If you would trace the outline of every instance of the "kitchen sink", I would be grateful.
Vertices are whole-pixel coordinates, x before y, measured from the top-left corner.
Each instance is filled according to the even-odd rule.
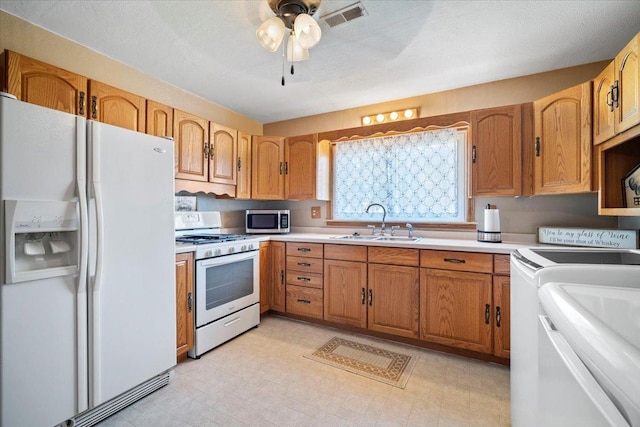
[[[384,241],[413,242],[420,240],[420,237],[414,237],[392,236],[377,236],[369,235],[365,236],[359,235],[346,235],[344,236],[334,237],[335,239],[356,240]]]

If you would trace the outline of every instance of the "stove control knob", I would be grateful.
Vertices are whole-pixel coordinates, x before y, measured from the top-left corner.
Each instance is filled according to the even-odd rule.
[[[207,250],[209,251],[206,251],[204,256],[207,257],[212,257],[213,255],[213,251],[211,250]]]
[[[220,256],[222,253],[221,249],[216,249],[215,251],[215,255],[218,256]]]
[[[241,247],[241,251],[247,251],[247,247],[246,245],[242,245]]]
[[[248,246],[248,250],[254,250],[255,248],[254,249],[254,244],[249,244]]]
[[[229,247],[228,252],[229,253],[234,253],[235,251],[235,247],[231,246],[233,247]]]

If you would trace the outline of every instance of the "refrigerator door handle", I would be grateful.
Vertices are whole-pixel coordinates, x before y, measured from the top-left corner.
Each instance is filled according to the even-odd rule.
[[[103,205],[101,188],[99,183],[94,182],[93,187],[95,196],[96,216],[96,238],[97,246],[95,275],[93,279],[93,291],[99,293],[102,281],[102,267],[104,254],[103,252],[104,246],[103,242],[104,236],[104,228]]]
[[[77,192],[79,201],[80,223],[80,245],[79,276],[77,294],[86,293],[87,287],[89,240],[88,215],[88,207],[86,181],[87,172],[86,169],[86,126],[83,118],[82,121],[78,120],[76,134],[76,169],[77,173],[76,180]]]

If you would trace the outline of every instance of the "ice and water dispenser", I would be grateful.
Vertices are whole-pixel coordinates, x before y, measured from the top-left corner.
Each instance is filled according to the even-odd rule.
[[[80,249],[79,245],[80,239],[78,202],[5,200],[6,283],[13,283],[74,274],[78,273]]]

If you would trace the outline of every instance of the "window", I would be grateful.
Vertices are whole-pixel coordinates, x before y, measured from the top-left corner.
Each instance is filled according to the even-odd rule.
[[[440,130],[409,133],[337,143],[334,148],[334,171],[333,220],[352,221],[379,219],[381,211],[372,209],[366,214],[366,207],[373,202],[386,206],[388,222],[465,222],[466,205],[465,164],[466,128],[450,128]]]

